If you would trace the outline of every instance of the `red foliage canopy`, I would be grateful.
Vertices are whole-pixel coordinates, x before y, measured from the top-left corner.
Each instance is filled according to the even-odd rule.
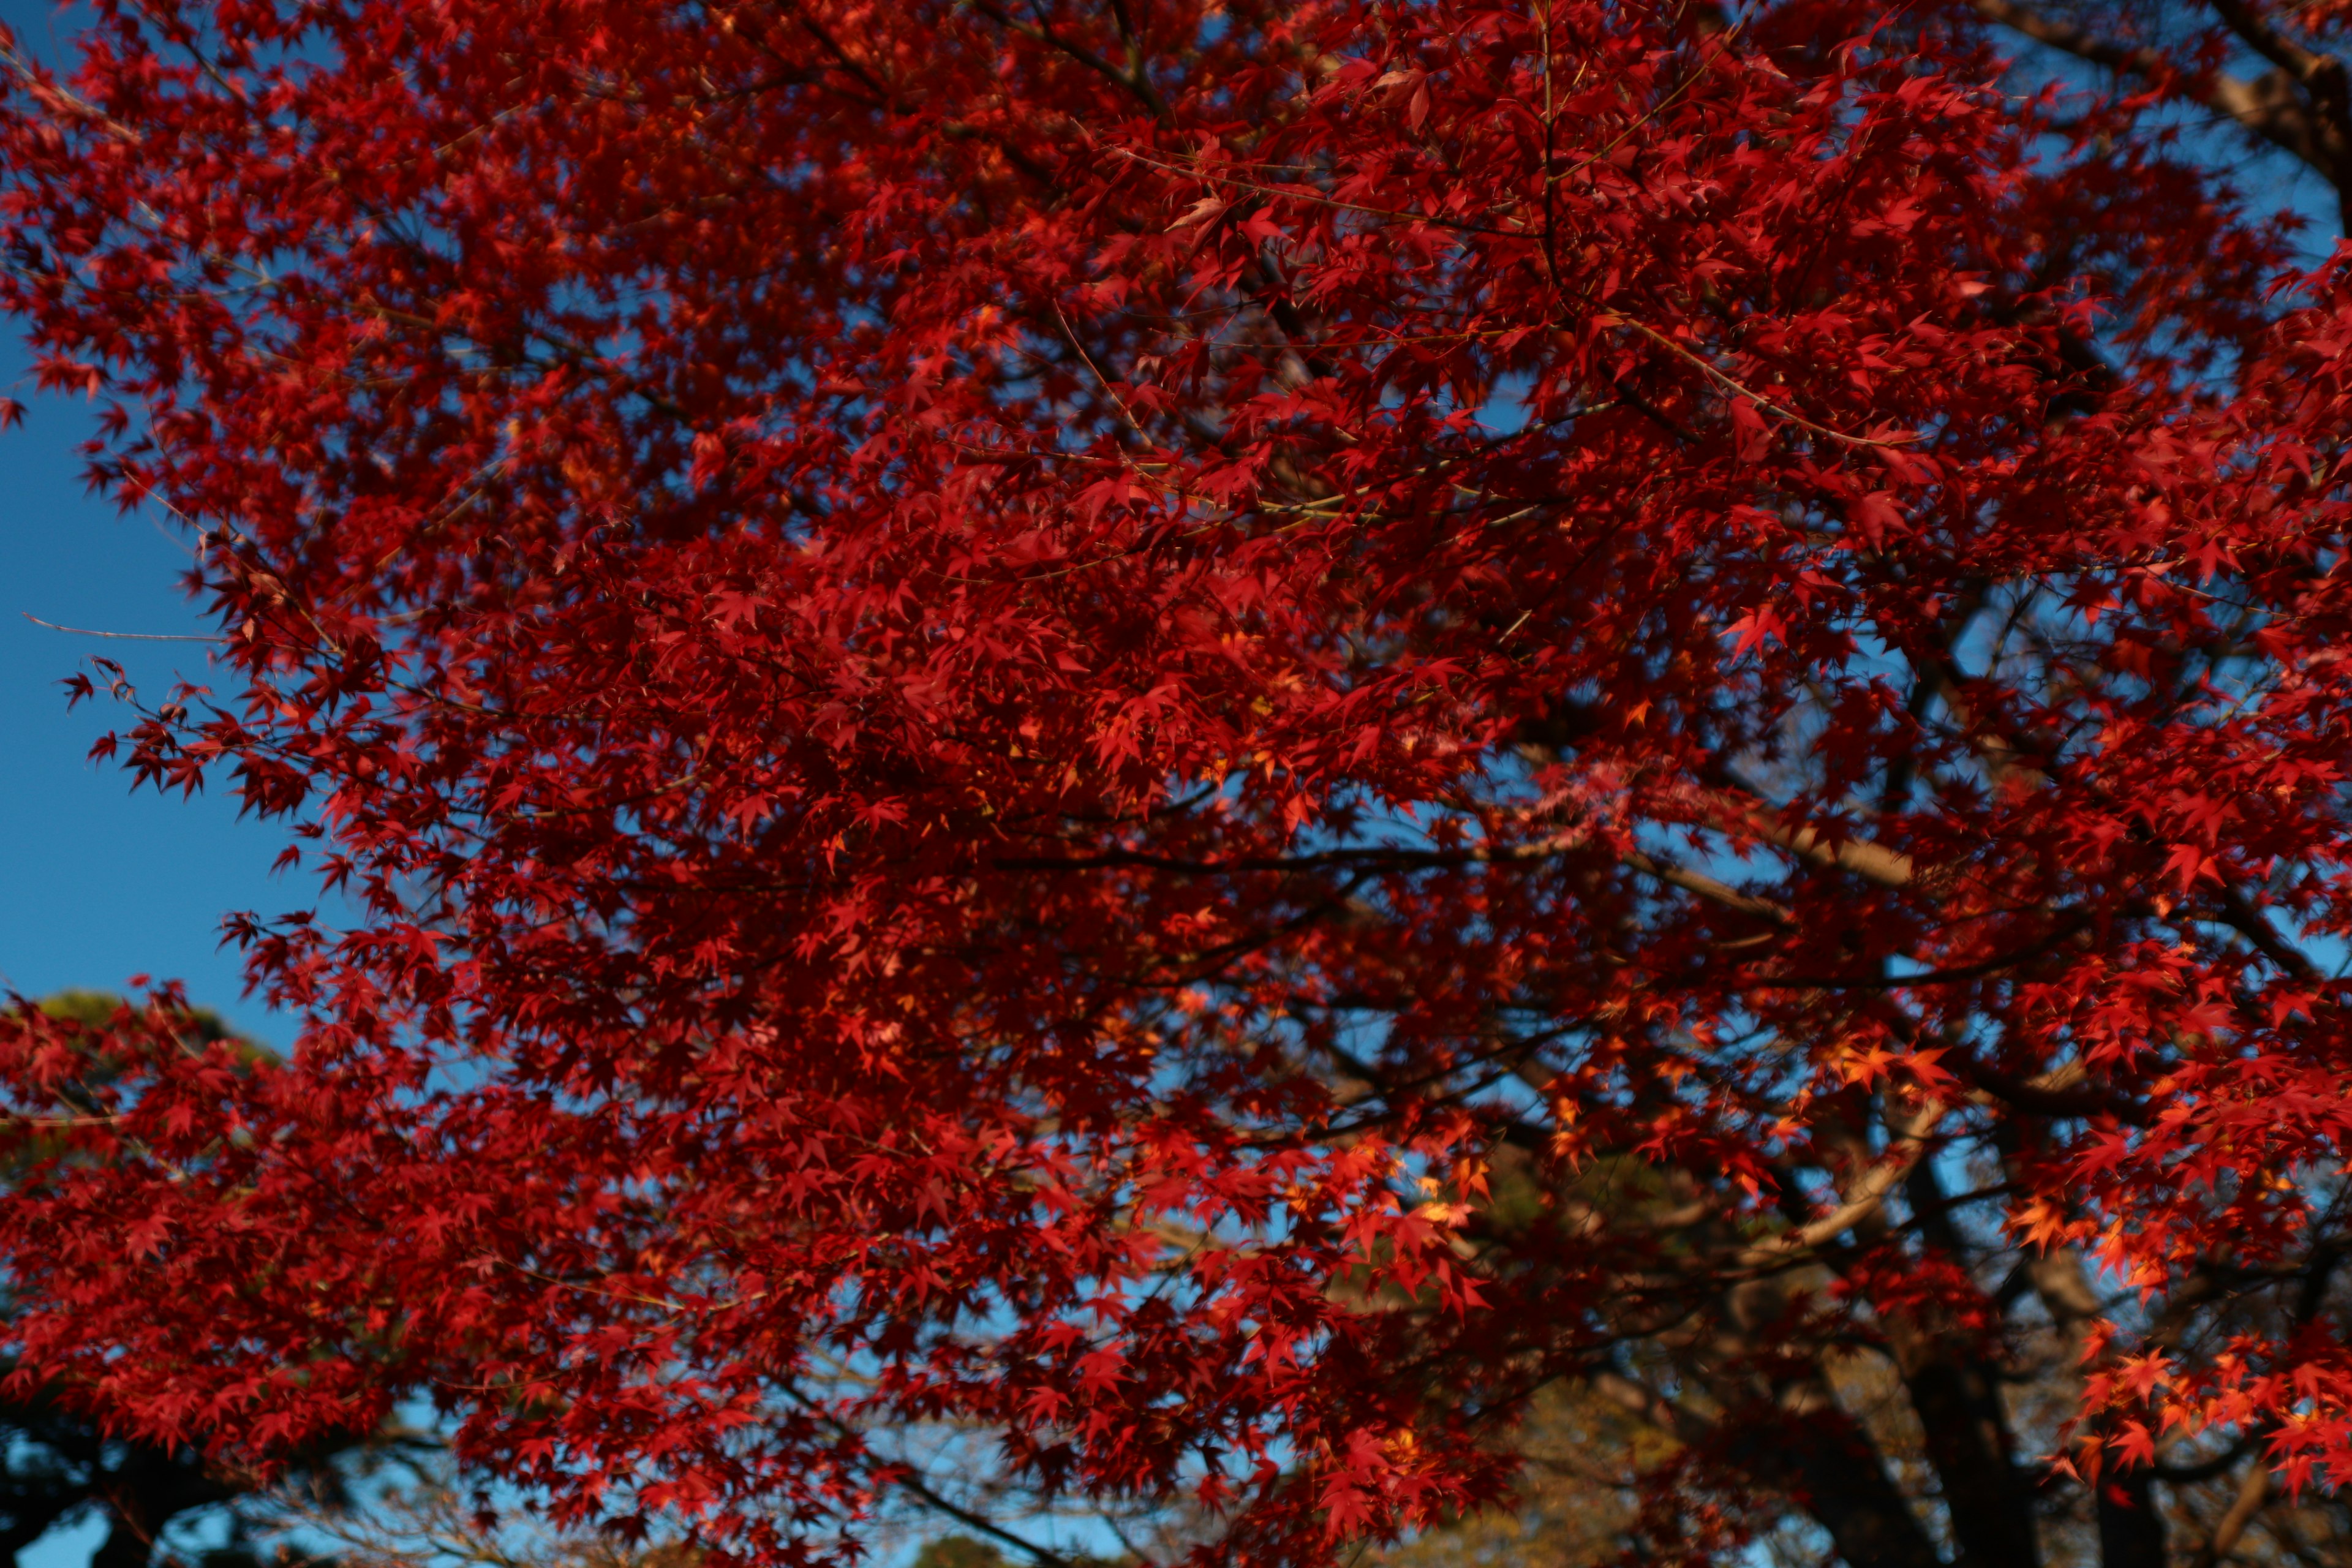
[[[235,921],[260,988],[305,1021],[280,1063],[182,1043],[164,1005],[95,1032],[20,1016],[0,1058],[30,1172],[0,1208],[19,1352],[142,1430],[258,1456],[428,1392],[460,1419],[467,1454],[584,1517],[677,1513],[730,1552],[790,1555],[890,1483],[866,1435],[905,1420],[976,1426],[1032,1494],[1200,1498],[1236,1511],[1239,1547],[1296,1560],[1493,1497],[1508,1477],[1493,1438],[1549,1379],[1641,1385],[1624,1348],[1713,1323],[1714,1370],[1647,1388],[1689,1446],[1664,1486],[1742,1477],[1806,1497],[1852,1561],[1893,1562],[1829,1503],[1817,1349],[1836,1340],[1965,1346],[2009,1289],[1966,1257],[2083,1258],[2131,1288],[2081,1325],[2093,1372],[2075,1466],[2127,1463],[2179,1431],[2253,1433],[2297,1482],[2352,1468],[2352,1363],[2330,1287],[2346,1229],[2347,831],[2351,291],[2168,148],[2162,104],[2212,79],[2146,66],[2140,98],[2017,97],[1976,15],[1785,0],[1742,16],[1589,0],[102,0],[68,76],[18,59],[0,129],[1,300],[26,321],[47,383],[109,398],[102,481],[187,522],[223,631],[221,696],[181,690],[126,735],[130,766],[166,788],[218,776],[298,831],[331,899],[310,915]],[[1577,1182],[1595,1169],[1643,1170],[1674,1210],[1612,1208]],[[1486,1194],[1506,1151],[1536,1183],[1538,1219],[1507,1222]]]

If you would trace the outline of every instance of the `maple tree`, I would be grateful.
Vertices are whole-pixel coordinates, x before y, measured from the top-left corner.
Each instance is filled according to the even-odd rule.
[[[1793,1510],[1853,1566],[2063,1560],[2064,1510],[2111,1568],[2166,1561],[2168,1508],[2218,1562],[2279,1497],[2318,1497],[2352,1468],[2352,1371],[2343,1324],[2347,580],[2343,468],[2352,297],[2180,119],[2217,112],[2331,181],[2349,142],[2337,9],[2231,0],[2150,17],[1791,0],[1738,11],[1563,0],[708,0],[662,8],[592,0],[100,0],[62,72],[12,52],[0,129],[0,301],[24,320],[44,384],[102,401],[96,481],[184,523],[222,632],[210,684],[142,698],[107,663],[78,689],[144,703],[120,754],[160,788],[226,787],[289,827],[317,907],[232,921],[257,989],[304,1021],[284,1061],[187,1040],[167,1002],[94,1026],[21,1013],[0,1050],[11,1140],[37,1155],[0,1206],[18,1363],[129,1430],[254,1464],[430,1395],[466,1457],[575,1524],[689,1530],[699,1549],[757,1563],[820,1554],[893,1495],[973,1515],[888,1434],[952,1430],[1000,1496],[1214,1516],[1213,1550],[1300,1562],[1499,1503],[1528,1408],[1566,1388],[1660,1436],[1628,1482],[1653,1559],[1725,1560]],[[2035,1344],[2079,1386],[2053,1412],[2009,1387]],[[2008,59],[2030,48],[2110,73],[2021,92]],[[1866,1363],[1895,1417],[1853,1400]]]

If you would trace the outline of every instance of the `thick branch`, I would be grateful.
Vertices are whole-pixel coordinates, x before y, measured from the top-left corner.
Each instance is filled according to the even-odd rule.
[[[2271,1476],[2267,1465],[2258,1457],[2249,1468],[2231,1504],[2193,1561],[2198,1568],[2214,1568],[2231,1554],[2251,1522],[2271,1498]]]
[[[2235,121],[2242,128],[2286,151],[2342,190],[2352,138],[2352,118],[2347,118],[2342,62],[2296,46],[2239,0],[2215,0],[2215,9],[2233,32],[2277,68],[2252,80],[2224,72],[2186,73],[2158,48],[2118,43],[2011,0],[1969,0],[1977,13],[2038,43],[2108,69],[2178,88],[2185,97]]]
[[[1895,1127],[1886,1152],[1855,1182],[1837,1209],[1744,1251],[1739,1258],[1741,1267],[1756,1267],[1781,1261],[1818,1247],[1877,1214],[1889,1195],[1903,1183],[1926,1152],[1927,1141],[1944,1113],[1944,1105],[1930,1100]]]

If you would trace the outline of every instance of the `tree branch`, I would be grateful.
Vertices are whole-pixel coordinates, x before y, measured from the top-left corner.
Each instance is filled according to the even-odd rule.
[[[2231,118],[2243,129],[2290,153],[2337,187],[2342,200],[2347,151],[2352,151],[2352,110],[2347,110],[2344,67],[2339,60],[2305,49],[2279,33],[2240,0],[2213,0],[2216,12],[2231,31],[2277,68],[2252,80],[2224,72],[2188,73],[2158,48],[2120,43],[2011,0],[1969,0],[1978,14],[2033,41],[2103,68],[2177,89],[2188,99]]]

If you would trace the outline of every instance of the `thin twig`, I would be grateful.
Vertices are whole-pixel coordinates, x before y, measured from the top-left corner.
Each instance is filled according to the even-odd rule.
[[[184,642],[223,643],[228,639],[219,636],[180,634],[134,634],[78,627],[49,622],[25,611],[23,617],[37,626],[68,634],[119,640],[142,640]]]

